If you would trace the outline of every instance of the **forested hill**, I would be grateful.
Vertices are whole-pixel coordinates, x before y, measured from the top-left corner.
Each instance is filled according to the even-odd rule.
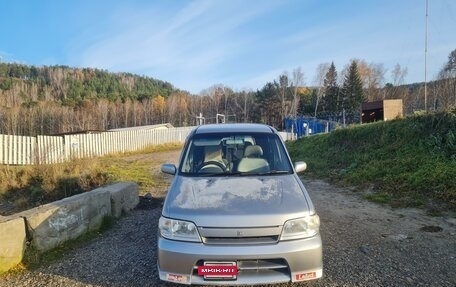
[[[169,110],[167,104],[177,105],[175,100],[189,96],[187,92],[176,89],[170,83],[148,77],[140,76],[127,73],[110,73],[104,70],[87,68],[72,68],[64,66],[46,66],[38,67],[12,63],[0,63],[0,134],[19,135],[25,136],[48,135],[89,130],[105,130],[116,128],[162,123],[174,118],[181,120],[181,117],[175,115],[183,114],[179,109]]]
[[[46,100],[59,101],[62,105],[73,106],[80,105],[82,101],[88,99],[105,99],[112,101],[131,99],[134,100],[141,100],[147,98],[152,98],[159,95],[167,99],[170,94],[176,91],[172,84],[152,78],[125,73],[110,73],[103,70],[87,68],[72,68],[65,66],[48,66],[38,67],[12,63],[0,63],[0,95],[3,94],[2,101],[2,105],[11,106],[15,105],[14,101],[19,101],[30,104],[31,103]],[[22,93],[20,99],[15,99],[18,92]]]

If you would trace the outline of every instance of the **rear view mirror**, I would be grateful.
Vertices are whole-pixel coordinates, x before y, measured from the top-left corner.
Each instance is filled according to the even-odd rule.
[[[294,163],[294,167],[297,173],[299,173],[305,171],[307,167],[307,164],[305,162],[301,161],[300,162],[296,162]]]
[[[177,170],[175,165],[173,164],[166,163],[162,165],[161,170],[162,172],[167,174],[174,175],[176,174],[176,170]]]

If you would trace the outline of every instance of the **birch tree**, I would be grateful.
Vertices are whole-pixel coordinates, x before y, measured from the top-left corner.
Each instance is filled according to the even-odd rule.
[[[293,94],[292,111],[292,115],[295,119],[297,115],[297,111],[299,104],[298,89],[304,85],[304,75],[302,71],[301,72],[301,67],[299,67],[293,70],[293,77],[292,88]]]
[[[329,69],[330,65],[329,63],[320,63],[317,67],[314,82],[317,88],[317,92],[315,104],[314,115],[315,119],[317,116],[318,106],[324,94],[324,89],[325,77]]]

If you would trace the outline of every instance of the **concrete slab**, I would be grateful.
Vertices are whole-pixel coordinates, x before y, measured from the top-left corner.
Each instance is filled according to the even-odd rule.
[[[24,219],[19,217],[2,217],[0,220],[0,273],[7,271],[14,267],[22,261],[26,245],[26,231],[25,226]]]

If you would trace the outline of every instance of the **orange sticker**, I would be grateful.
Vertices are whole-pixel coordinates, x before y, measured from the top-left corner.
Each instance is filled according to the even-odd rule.
[[[170,281],[175,282],[184,283],[188,280],[186,280],[186,276],[182,275],[172,274],[167,274],[167,280]]]
[[[299,273],[295,275],[295,280],[297,281],[301,281],[315,279],[316,277],[316,272],[308,272],[306,273]]]

